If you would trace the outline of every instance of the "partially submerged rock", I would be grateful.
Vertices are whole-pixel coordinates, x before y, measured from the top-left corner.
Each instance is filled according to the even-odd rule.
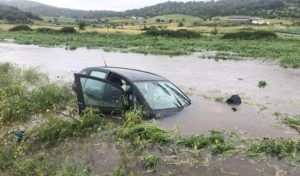
[[[227,104],[232,105],[240,105],[242,103],[241,99],[239,95],[232,95],[226,102]]]

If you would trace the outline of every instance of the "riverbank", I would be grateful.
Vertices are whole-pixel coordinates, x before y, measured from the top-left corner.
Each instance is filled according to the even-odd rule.
[[[245,40],[235,39],[224,39],[220,36],[202,36],[201,38],[193,39],[148,36],[141,34],[111,33],[86,33],[64,34],[50,34],[34,32],[15,32],[1,31],[0,36],[0,41],[5,41],[5,39],[13,39],[14,42],[21,44],[31,44],[43,46],[62,46],[68,49],[75,49],[80,47],[95,48],[103,48],[107,51],[117,50],[123,52],[131,52],[147,54],[168,55],[172,56],[179,55],[187,55],[195,52],[208,51],[219,51],[219,59],[233,59],[262,58],[278,61],[282,66],[287,67],[298,68],[300,65],[300,41],[299,37],[287,36],[280,36],[276,39]]]

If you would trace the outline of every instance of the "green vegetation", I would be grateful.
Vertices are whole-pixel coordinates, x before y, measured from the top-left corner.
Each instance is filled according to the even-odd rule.
[[[76,30],[72,27],[62,27],[64,28],[60,29],[60,32],[63,33],[68,33],[73,34],[71,33],[76,33]]]
[[[66,109],[70,102],[73,98],[73,95],[70,90],[69,86],[63,83],[57,84],[50,83],[46,75],[40,73],[36,68],[22,69],[7,63],[3,63],[5,64],[0,64],[0,75],[1,73],[0,82],[1,86],[0,89],[0,127],[4,124],[11,123],[15,121],[25,120],[29,119],[32,115],[49,110],[61,110]]]
[[[43,16],[64,16],[68,17],[77,18],[84,17],[88,19],[96,19],[108,17],[123,17],[134,16],[151,17],[159,15],[182,14],[202,17],[207,18],[217,16],[242,15],[260,16],[269,17],[275,18],[279,16],[282,17],[288,17],[299,18],[299,1],[295,0],[273,0],[269,1],[261,0],[221,0],[217,1],[195,2],[191,1],[186,3],[176,2],[167,2],[139,9],[129,10],[124,12],[106,11],[94,11],[74,10],[59,8],[57,8],[39,3],[30,1],[23,1],[13,0],[11,1],[4,1],[5,4],[19,7],[21,10],[33,12],[35,14]],[[36,6],[41,8],[44,10],[39,10]]]
[[[60,118],[56,116],[52,117],[48,117],[48,121],[42,124],[38,127],[34,129],[33,134],[36,134],[36,136],[39,141],[46,142],[52,145],[57,143],[58,142],[67,138],[83,135],[87,132],[90,131],[95,131],[99,126],[103,126],[105,123],[104,117],[96,114],[94,110],[87,110],[79,120],[73,120],[75,119],[68,120]]]
[[[229,39],[246,40],[262,40],[260,39],[269,40],[276,39],[277,37],[277,36],[274,32],[266,31],[239,31],[241,32],[230,33],[224,34],[223,38],[225,39]]]
[[[300,134],[300,117],[294,116],[296,117],[284,117],[282,121],[283,123],[291,127],[292,128],[296,129]]]
[[[259,81],[258,86],[260,88],[265,88],[267,86],[267,82],[262,80],[263,81]]]
[[[209,154],[217,154],[220,156],[234,152],[246,153],[250,156],[255,156],[261,154],[267,154],[281,158],[287,157],[292,159],[300,156],[300,141],[281,139],[269,139],[255,140],[253,144],[241,140],[237,140],[234,136],[215,131],[211,131],[210,135],[196,135],[185,137],[180,136],[176,131],[167,131],[153,124],[144,121],[145,113],[141,108],[135,108],[125,113],[122,120],[115,122],[109,119],[92,109],[88,109],[79,118],[74,97],[70,88],[72,86],[58,82],[50,82],[47,76],[34,68],[23,69],[8,63],[0,64],[0,110],[1,114],[0,137],[0,172],[4,175],[89,175],[93,175],[93,168],[79,162],[63,157],[59,157],[55,152],[59,147],[63,148],[68,147],[67,142],[72,140],[85,138],[97,133],[115,140],[120,154],[120,166],[113,171],[112,175],[133,175],[129,165],[131,160],[136,160],[135,163],[141,164],[150,172],[155,171],[158,163],[165,164],[165,158],[159,156],[166,150],[168,154],[177,155],[181,149],[187,150],[192,153],[196,152],[200,154],[204,151],[209,151]],[[29,120],[34,116],[39,121],[28,128],[22,137],[17,137],[15,129],[20,130],[19,126],[27,125],[33,123]],[[299,121],[286,120],[286,124],[299,125]]]
[[[182,38],[199,38],[200,36],[200,34],[196,32],[192,31],[190,31],[183,29],[175,30],[177,31],[172,30],[168,30],[162,29],[164,30],[153,29],[149,29],[151,30],[147,30],[144,34],[146,35],[153,36],[163,36],[167,37]]]
[[[248,57],[255,58],[262,57],[277,60],[285,67],[291,67],[296,68],[300,67],[300,58],[299,39],[290,37],[279,37],[273,40],[267,40],[263,39],[259,40],[246,40],[234,39],[226,40],[216,36],[206,37],[208,36],[203,36],[199,39],[172,38],[168,37],[155,37],[144,35],[139,35],[119,33],[87,33],[65,34],[48,34],[33,32],[16,32],[12,33],[4,31],[0,33],[0,40],[9,39],[15,39],[17,43],[24,44],[33,44],[47,46],[54,46],[69,45],[74,48],[83,47],[95,48],[100,47],[117,48],[123,51],[128,51],[149,54],[177,55],[190,54],[199,51],[208,50],[225,51],[235,53],[240,57]]]
[[[214,131],[213,132],[212,130],[210,135],[206,137],[202,135],[196,136],[197,135],[190,136],[192,137],[187,137],[180,140],[179,143],[191,148],[194,149],[198,150],[199,149],[210,148],[213,154],[218,154],[226,152],[226,151],[234,149],[234,146],[227,141],[222,133]]]
[[[49,33],[47,34],[52,33],[56,33],[59,31],[51,28],[39,28],[35,30],[40,33],[47,33],[45,34]]]
[[[158,158],[155,154],[148,154],[144,157],[145,167],[147,167],[148,171],[150,169],[153,169],[157,164],[159,160],[159,156]]]
[[[13,27],[8,31],[32,31],[32,29],[27,25],[18,25]]]
[[[135,109],[125,114],[124,121],[124,125],[123,125],[118,128],[116,132],[116,136],[119,138],[124,138],[128,139],[132,142],[137,145],[141,142],[146,141],[153,144],[157,144],[164,145],[170,142],[171,142],[172,138],[171,134],[165,130],[161,129],[155,125],[154,124],[142,123],[142,119],[143,115],[141,110],[137,109]]]
[[[291,157],[295,157],[295,156],[300,154],[300,142],[298,141],[288,140],[280,138],[278,139],[274,139],[264,138],[264,139],[251,145],[247,151],[247,154],[250,156],[256,156],[257,154],[264,153],[269,154],[273,156],[277,156],[280,160],[281,159],[288,156]]]
[[[15,7],[5,5],[0,2],[0,20],[4,19],[5,20],[8,22],[13,23],[28,23],[32,20],[42,20],[41,18],[28,12],[24,12]]]
[[[79,29],[81,30],[85,30],[86,24],[84,21],[80,21],[78,25]]]

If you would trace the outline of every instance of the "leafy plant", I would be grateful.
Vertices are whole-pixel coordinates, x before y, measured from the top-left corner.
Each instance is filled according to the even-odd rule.
[[[207,137],[202,135],[195,135],[181,139],[180,139],[178,143],[181,144],[183,144],[188,147],[191,148],[198,150],[199,149],[210,148],[213,154],[218,154],[223,153],[226,151],[234,149],[233,145],[226,141],[224,136],[222,133],[214,131],[211,131],[211,134],[208,136]]]
[[[264,153],[269,154],[273,156],[277,156],[280,160],[281,159],[288,156],[292,157],[299,153],[300,151],[300,145],[299,141],[295,141],[281,138],[275,139],[264,138],[263,140],[255,143],[251,145],[247,151],[247,154],[250,156],[255,156],[260,153]]]
[[[267,86],[267,82],[265,81],[259,81],[258,86],[260,88],[265,88]]]
[[[148,168],[146,169],[153,169],[157,164],[159,160],[159,156],[158,158],[155,154],[147,154],[144,158],[144,162],[146,167]]]

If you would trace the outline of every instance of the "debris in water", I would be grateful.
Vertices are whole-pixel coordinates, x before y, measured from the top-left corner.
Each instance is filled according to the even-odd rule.
[[[241,99],[239,95],[232,95],[226,102],[227,104],[232,105],[240,105],[242,103]]]

